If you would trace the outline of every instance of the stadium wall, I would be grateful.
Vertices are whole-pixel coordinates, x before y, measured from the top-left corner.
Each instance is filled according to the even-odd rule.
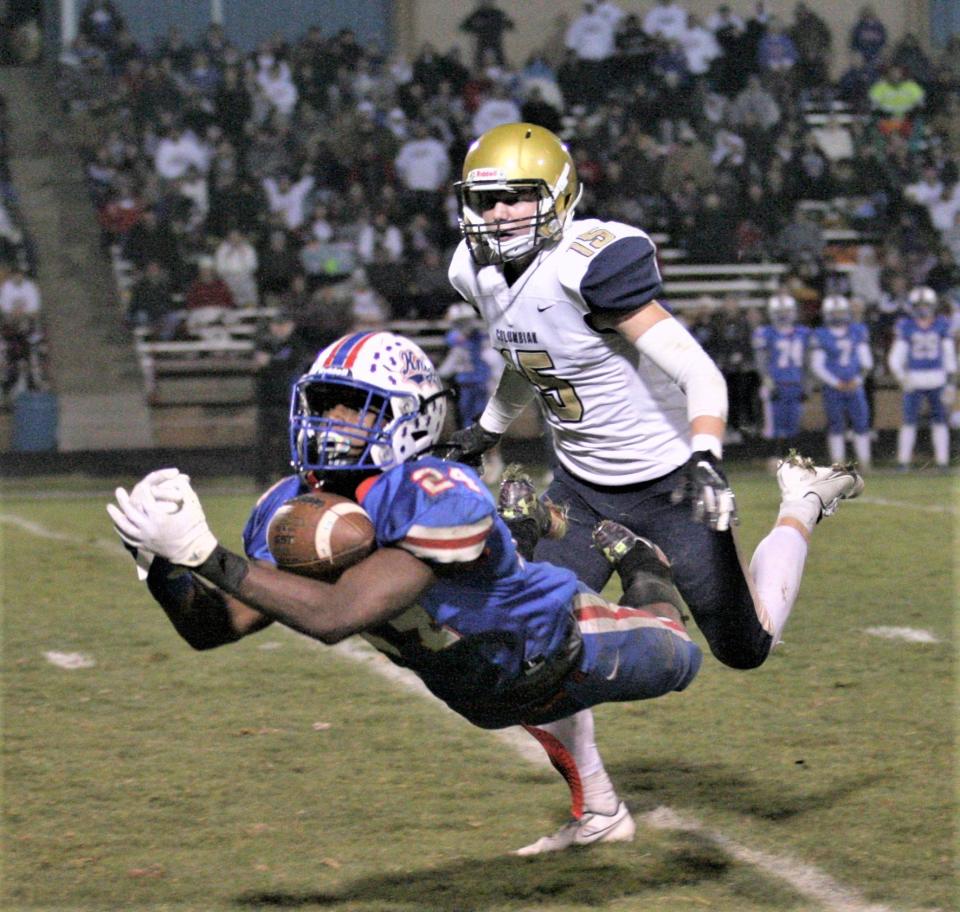
[[[415,53],[424,41],[431,41],[439,50],[460,44],[466,59],[470,59],[473,47],[472,39],[457,27],[472,6],[465,3],[450,3],[446,0],[395,0],[396,43],[408,53]],[[511,3],[502,1],[498,4],[514,21],[515,29],[505,35],[505,48],[509,61],[521,65],[532,49],[547,48],[553,54],[562,43],[562,26],[557,22],[563,17],[570,21],[582,12],[582,0],[527,0]],[[954,29],[960,29],[959,17],[946,15],[939,7],[932,9],[931,0],[872,0],[871,5],[885,24],[893,42],[907,32],[912,32],[926,45],[931,39],[930,18],[935,14],[941,25],[953,23]],[[806,0],[807,5],[831,25],[834,36],[834,68],[840,72],[846,65],[847,36],[863,4],[851,2],[839,3],[834,0]],[[720,0],[683,0],[683,7],[705,19],[716,10]],[[766,0],[766,9],[790,23],[797,0]],[[757,7],[753,0],[726,0],[731,9],[746,20]],[[617,0],[624,10],[642,15],[651,4]],[[932,0],[947,10],[960,8],[958,0]],[[942,26],[937,33],[937,39],[946,40]]]

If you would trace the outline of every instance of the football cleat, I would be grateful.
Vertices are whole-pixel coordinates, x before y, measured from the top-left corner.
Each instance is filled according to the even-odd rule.
[[[662,579],[672,580],[671,564],[664,552],[654,543],[634,533],[621,524],[611,520],[602,520],[593,530],[592,537],[595,546],[609,563],[617,569],[622,579],[630,577],[638,571],[647,571]]]
[[[518,549],[525,558],[532,559],[533,550],[540,537],[561,538],[566,534],[567,520],[565,511],[547,500],[541,500],[537,495],[533,482],[518,466],[509,466],[503,472],[497,503],[497,513],[504,519],[517,543]]]
[[[586,811],[580,819],[572,819],[554,834],[542,837],[535,842],[515,851],[517,856],[529,856],[553,852],[600,843],[613,842],[628,842],[634,840],[636,825],[625,803],[621,801],[613,814],[609,815]]]
[[[855,498],[861,494],[864,488],[864,481],[853,464],[825,466],[816,466],[810,458],[802,457],[794,450],[778,466],[777,477],[783,502],[815,498],[819,506],[818,523],[823,516],[829,516],[835,513],[841,501]]]

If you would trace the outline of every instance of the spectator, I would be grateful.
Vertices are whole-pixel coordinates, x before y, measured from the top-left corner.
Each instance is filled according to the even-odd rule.
[[[536,124],[557,133],[561,128],[562,122],[560,110],[544,98],[542,86],[534,82],[528,88],[526,97],[521,107],[520,118],[524,122]]]
[[[295,184],[286,173],[277,178],[267,177],[263,179],[262,184],[267,200],[269,210],[272,214],[280,216],[286,228],[292,231],[299,230],[305,221],[307,206],[307,198],[315,186],[315,177],[306,170]]]
[[[258,279],[260,295],[266,306],[275,306],[276,298],[289,290],[294,276],[301,272],[301,265],[296,251],[287,232],[280,228],[273,228],[269,233],[266,247],[258,255],[259,264]]]
[[[298,90],[293,80],[289,66],[285,61],[273,60],[265,66],[261,66],[256,76],[256,85],[259,90],[261,98],[265,100],[272,110],[286,117],[291,116],[298,99]]]
[[[764,87],[758,74],[754,74],[748,77],[747,84],[735,97],[731,105],[729,117],[731,124],[738,125],[744,123],[748,116],[752,115],[758,125],[767,130],[773,129],[781,119],[781,110],[773,94]]]
[[[161,264],[151,259],[146,265],[144,272],[135,282],[132,287],[126,314],[127,325],[136,328],[141,328],[163,339],[167,339],[173,336],[177,319],[173,317],[176,310],[172,297],[172,289]]]
[[[831,30],[827,23],[801,0],[794,6],[794,19],[788,33],[797,51],[797,85],[802,90],[820,90],[827,85],[829,78],[828,68],[832,39]]]
[[[211,150],[200,141],[192,131],[183,129],[180,125],[175,123],[170,126],[165,135],[157,145],[154,162],[157,173],[166,180],[172,181],[185,176],[191,166],[201,173],[206,173],[210,164]]]
[[[902,67],[895,65],[890,65],[885,74],[872,84],[868,92],[870,102],[880,118],[879,125],[882,132],[887,134],[896,132],[906,136],[910,133],[912,128],[911,117],[923,106],[926,93],[919,83],[906,75]]]
[[[860,54],[866,62],[871,63],[880,59],[887,42],[887,31],[885,25],[877,16],[872,6],[866,5],[861,8],[857,19],[851,28],[849,36],[849,47]]]
[[[688,14],[685,8],[672,0],[656,0],[655,4],[648,10],[643,19],[643,28],[648,36],[666,41],[679,41],[683,33],[687,29]]]
[[[450,171],[450,159],[445,145],[429,134],[427,126],[418,120],[413,127],[413,137],[401,145],[394,163],[398,179],[405,191],[406,199],[412,209],[434,215],[440,207],[440,195],[445,190]]]
[[[795,68],[799,59],[799,54],[792,39],[781,22],[772,17],[768,22],[766,32],[759,40],[757,50],[757,60],[759,69],[770,89],[781,106],[792,106],[796,80]]]
[[[185,298],[185,307],[187,311],[196,311],[202,309],[208,309],[222,311],[232,309],[235,303],[229,288],[223,280],[217,276],[213,257],[205,256],[199,259],[197,275],[188,287]]]
[[[713,315],[714,329],[711,348],[707,349],[723,374],[728,387],[729,407],[727,439],[733,443],[741,442],[745,433],[753,433],[757,430],[754,418],[755,409],[752,403],[752,397],[755,393],[751,376],[754,364],[752,339],[753,330],[737,297],[728,294],[723,300],[721,309]]]
[[[505,86],[501,84],[495,84],[486,98],[481,102],[474,115],[471,122],[472,136],[478,136],[498,125],[516,122],[521,120],[521,112],[515,101],[511,97]]]
[[[721,50],[712,31],[702,25],[698,17],[691,13],[687,17],[686,26],[677,39],[684,53],[688,72],[695,77],[704,76],[708,71],[712,63],[720,55]]]
[[[258,294],[256,276],[259,263],[257,253],[254,247],[239,229],[233,229],[217,247],[214,256],[216,272],[229,289],[235,305],[239,307],[256,307],[258,303]]]
[[[9,276],[0,285],[0,347],[5,370],[0,380],[0,391],[3,399],[12,399],[27,389],[45,389],[44,365],[45,341],[41,321],[41,296],[36,284],[19,266],[13,266]]]
[[[596,3],[587,0],[583,5],[583,13],[571,22],[564,37],[564,46],[572,52],[575,63],[575,79],[580,85],[575,100],[590,105],[599,105],[602,101],[606,90],[605,81],[610,62],[615,52],[615,29],[612,25],[609,16],[597,11]]]
[[[459,23],[459,29],[473,36],[475,40],[474,65],[479,68],[489,54],[501,67],[506,63],[503,47],[503,33],[514,28],[514,22],[509,16],[496,6],[495,0],[477,0],[475,9]]]
[[[372,218],[365,222],[361,228],[357,241],[357,253],[362,263],[369,263],[375,260],[382,262],[398,262],[402,259],[404,251],[404,239],[400,228],[390,222],[389,213],[382,209],[375,212]]]

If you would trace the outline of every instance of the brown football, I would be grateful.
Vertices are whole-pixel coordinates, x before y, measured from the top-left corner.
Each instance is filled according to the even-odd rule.
[[[373,550],[375,542],[375,531],[369,516],[358,504],[342,496],[318,491],[290,499],[279,508],[271,519],[267,532],[268,547],[280,568],[313,578],[330,581],[335,580],[343,570],[361,560]]]

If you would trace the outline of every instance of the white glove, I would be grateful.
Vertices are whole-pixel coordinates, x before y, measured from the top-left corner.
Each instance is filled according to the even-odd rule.
[[[957,391],[956,386],[951,385],[947,385],[942,389],[940,398],[943,405],[948,407],[953,405],[956,399]]]
[[[158,555],[175,564],[191,567],[200,566],[217,547],[217,540],[210,530],[201,505],[189,482],[189,477],[178,472],[147,488],[151,496],[144,498],[142,503],[135,503],[122,487],[115,490],[117,505],[107,504],[107,510],[120,537],[128,547]]]
[[[134,486],[130,494],[130,501],[141,508],[147,504],[154,502],[154,488],[179,475],[179,470],[172,468],[165,468],[150,473]],[[147,577],[151,565],[155,555],[147,550],[136,548],[124,541],[124,546],[131,553],[135,560],[138,580],[144,581]]]

